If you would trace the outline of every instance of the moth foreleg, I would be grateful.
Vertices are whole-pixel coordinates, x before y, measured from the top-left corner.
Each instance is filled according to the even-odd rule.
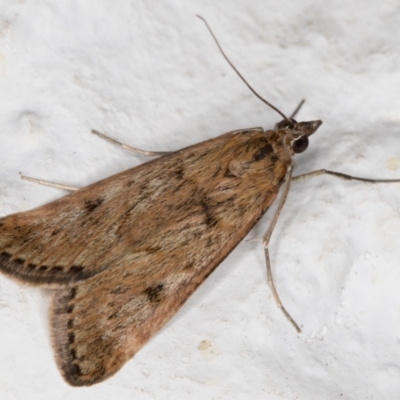
[[[51,182],[35,178],[29,177],[23,175],[22,174],[21,179],[31,182],[43,185],[57,188],[62,189],[73,192],[79,190],[79,188],[69,186]]]
[[[274,228],[278,219],[280,213],[283,207],[287,197],[290,185],[291,178],[292,172],[292,167],[289,167],[287,172],[285,181],[279,201],[278,207],[274,215],[266,232],[263,237],[263,244],[265,256],[267,272],[267,276],[268,284],[271,290],[276,303],[290,323],[293,325],[297,332],[302,332],[298,325],[293,319],[287,311],[283,305],[280,299],[274,284],[273,279],[269,255],[268,247],[271,236]]]
[[[91,130],[92,133],[109,142],[115,144],[124,149],[130,151],[146,156],[161,156],[166,155],[171,153],[173,152],[152,151],[148,151],[140,149],[127,145],[116,140],[106,135],[95,130]]]
[[[303,174],[292,178],[292,180],[300,180],[321,175],[329,175],[337,177],[342,179],[349,180],[354,180],[371,183],[391,183],[400,182],[400,179],[374,179],[358,177],[350,175],[335,171],[323,169],[318,170]]]

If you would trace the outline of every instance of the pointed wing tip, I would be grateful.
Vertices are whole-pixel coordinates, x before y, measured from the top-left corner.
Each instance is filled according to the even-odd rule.
[[[83,268],[74,266],[70,268],[66,271],[63,267],[57,266],[38,266],[30,263],[26,263],[23,258],[15,257],[6,251],[0,251],[0,272],[16,281],[34,286],[41,286],[49,288],[58,288],[66,286],[88,278],[94,274],[85,272]]]
[[[76,287],[58,290],[54,293],[49,312],[51,328],[52,343],[55,355],[56,363],[65,381],[70,385],[76,387],[91,386],[107,379],[118,371],[125,362],[122,362],[114,368],[107,368],[104,363],[103,354],[96,354],[94,358],[89,356],[78,356],[74,343],[76,343],[76,333],[74,329],[73,306],[72,301],[75,297],[76,293]]]

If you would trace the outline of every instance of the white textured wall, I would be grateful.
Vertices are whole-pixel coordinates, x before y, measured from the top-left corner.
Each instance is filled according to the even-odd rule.
[[[396,1],[257,1],[235,0],[228,2],[170,0],[156,2],[119,0],[0,1],[0,215],[28,209],[64,195],[62,191],[20,181],[20,173],[80,187],[142,162],[141,158],[118,149],[90,134],[93,127],[135,146],[157,150],[173,150],[235,129],[258,126],[270,128],[280,118],[254,97],[223,60],[196,13],[206,16],[233,62],[260,93],[288,114],[304,96],[307,101],[298,119],[321,119],[325,122],[311,142],[309,150],[295,159],[298,173],[324,167],[369,177],[400,178],[400,3]],[[47,324],[48,291],[21,286],[0,275],[0,399],[265,399],[272,400],[395,399],[400,397],[400,185],[365,185],[322,176],[293,186],[271,242],[271,256],[279,294],[304,332],[298,336],[276,307],[267,285],[262,248],[258,242],[242,243],[155,338],[113,378],[92,388],[74,389],[66,385],[55,368]],[[248,237],[260,237],[268,224],[269,212]]]

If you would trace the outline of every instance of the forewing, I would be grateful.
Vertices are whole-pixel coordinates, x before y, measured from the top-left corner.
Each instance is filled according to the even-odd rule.
[[[201,143],[164,157],[151,161],[98,182],[57,200],[27,212],[16,213],[0,219],[0,271],[14,278],[27,283],[55,288],[85,279],[104,269],[117,267],[116,260],[122,255],[134,259],[139,252],[153,252],[156,248],[150,248],[145,236],[154,234],[154,229],[163,223],[160,214],[152,214],[154,209],[163,210],[166,220],[169,213],[167,203],[175,193],[186,182],[183,177],[183,160],[193,161],[193,165],[200,164],[202,156],[223,146],[231,134]],[[130,246],[130,254],[127,254],[127,246]]]
[[[116,372],[156,332],[164,325],[198,286],[242,239],[274,200],[287,169],[287,156],[268,142],[268,137],[260,129],[231,133],[181,151],[161,162],[154,162],[151,168],[135,171],[135,192],[139,190],[140,196],[127,200],[114,215],[114,228],[110,229],[113,243],[93,263],[101,266],[101,272],[69,288],[57,291],[53,300],[51,317],[53,340],[58,364],[66,380],[73,385],[90,385],[103,380]],[[137,177],[142,174],[150,173],[145,180]]]

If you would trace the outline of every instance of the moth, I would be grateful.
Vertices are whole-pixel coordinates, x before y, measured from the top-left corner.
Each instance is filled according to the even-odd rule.
[[[273,285],[268,252],[268,242],[288,192],[292,174],[292,156],[306,150],[310,137],[321,125],[321,121],[296,122],[262,99],[284,118],[271,131],[258,128],[236,130],[163,156],[85,187],[59,199],[30,211],[13,214],[0,219],[0,271],[21,282],[54,290],[50,307],[50,330],[57,365],[66,381],[73,386],[88,386],[105,380],[118,371],[178,310],[188,298],[236,246],[263,215],[282,189],[278,208],[263,239],[269,282],[276,301],[292,324],[300,330],[283,307]],[[348,179],[376,181],[323,170],[305,175],[331,174]],[[210,30],[225,59],[230,62]]]

